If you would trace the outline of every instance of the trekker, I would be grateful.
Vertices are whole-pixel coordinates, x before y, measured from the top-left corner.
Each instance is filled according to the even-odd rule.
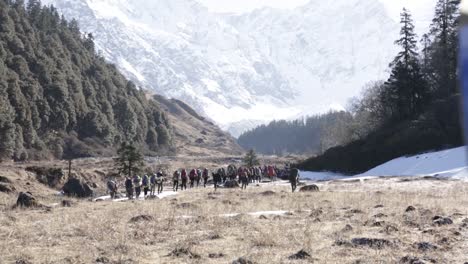
[[[144,197],[146,197],[149,191],[149,179],[148,175],[145,174],[142,179],[142,185],[144,193]]]
[[[221,168],[221,172],[222,182],[225,183],[227,179],[227,174],[225,168]]]
[[[161,170],[157,173],[157,175],[156,182],[158,186],[158,195],[163,192],[163,188],[164,176]]]
[[[188,179],[186,169],[182,169],[181,178],[181,190],[184,190],[184,187],[186,191],[187,187],[187,183]]]
[[[138,199],[140,195],[141,191],[141,180],[140,176],[136,175],[133,178],[133,184],[135,189],[135,193],[136,199]]]
[[[207,168],[205,168],[203,172],[203,179],[204,187],[205,189],[208,182],[209,176],[209,172]]]
[[[246,170],[240,170],[239,179],[239,180],[241,184],[241,189],[246,189],[248,184],[248,178]]]
[[[215,190],[216,191],[218,187],[222,180],[222,178],[221,174],[222,170],[220,169],[218,169],[217,173],[212,173],[214,186]]]
[[[131,200],[132,198],[133,200],[133,183],[131,178],[130,177],[126,177],[125,184],[126,191],[127,197],[127,198]]]
[[[300,176],[299,174],[299,170],[295,168],[294,168],[290,170],[289,179],[289,180],[291,184],[292,192],[296,192],[295,191],[297,187],[297,183]]]
[[[190,188],[193,188],[194,186],[195,179],[197,175],[197,173],[195,169],[192,169],[189,174],[190,184]]]
[[[150,178],[150,196],[154,196],[155,195],[156,181],[157,176],[156,174],[152,174],[152,176]]]
[[[173,177],[173,191],[176,192],[177,192],[179,187],[179,183],[181,176],[180,172],[177,169],[175,172],[174,170]]]
[[[109,180],[107,183],[107,187],[110,195],[112,200],[113,199],[114,199],[117,193],[118,189],[117,183],[113,180]]]
[[[195,177],[197,185],[197,189],[199,187],[202,175],[202,173],[201,169],[197,169],[196,171],[197,173],[196,177]]]

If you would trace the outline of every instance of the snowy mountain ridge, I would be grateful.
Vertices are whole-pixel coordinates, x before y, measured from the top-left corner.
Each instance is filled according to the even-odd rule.
[[[337,0],[332,2],[312,0],[309,4],[289,10],[265,8],[242,14],[221,14],[212,12],[195,0],[45,0],[45,4],[53,4],[69,19],[74,18],[78,20],[83,31],[93,33],[97,47],[108,60],[116,64],[125,75],[141,86],[168,97],[182,100],[226,129],[230,129],[236,136],[251,125],[276,119],[287,119],[306,114],[317,113],[344,106],[350,97],[358,95],[364,84],[370,81],[386,78],[388,63],[397,51],[393,43],[398,33],[399,27],[395,19],[391,18],[384,3],[377,0]]]

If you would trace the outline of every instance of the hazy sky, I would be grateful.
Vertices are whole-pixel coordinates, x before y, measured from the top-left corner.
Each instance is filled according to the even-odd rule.
[[[214,11],[223,12],[243,12],[247,11],[264,6],[268,6],[282,8],[293,8],[302,5],[306,4],[310,0],[197,0],[202,3],[209,8]]]

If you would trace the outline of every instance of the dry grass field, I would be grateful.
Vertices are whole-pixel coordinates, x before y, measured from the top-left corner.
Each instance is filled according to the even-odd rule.
[[[344,182],[336,181],[317,183],[322,191],[314,193],[292,193],[286,184],[251,186],[245,191],[222,189],[215,193],[212,188],[191,190],[159,200],[116,202],[93,202],[86,200],[74,200],[72,207],[57,206],[50,210],[26,210],[12,209],[8,206],[15,203],[14,196],[0,195],[0,232],[0,263],[230,263],[242,257],[249,263],[468,263],[468,184],[463,182],[426,179],[411,180],[396,178]],[[63,198],[51,195],[43,197],[43,204],[60,203]],[[311,255],[300,260],[289,258],[301,249]],[[277,210],[289,211],[281,216],[260,211],[273,211]],[[438,220],[434,221],[435,216],[445,217]]]

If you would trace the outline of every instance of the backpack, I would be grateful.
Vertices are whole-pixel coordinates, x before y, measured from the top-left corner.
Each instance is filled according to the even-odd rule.
[[[134,176],[133,179],[133,183],[138,184],[140,182],[140,178],[138,176]]]
[[[143,186],[147,186],[148,184],[148,177],[146,174],[143,178],[142,182]]]
[[[153,185],[157,184],[156,183],[156,176],[153,174],[150,179],[150,183]]]
[[[297,179],[299,175],[299,170],[295,168],[293,169],[291,169],[290,172],[289,176],[290,180],[295,180],[293,181],[297,180]]]

